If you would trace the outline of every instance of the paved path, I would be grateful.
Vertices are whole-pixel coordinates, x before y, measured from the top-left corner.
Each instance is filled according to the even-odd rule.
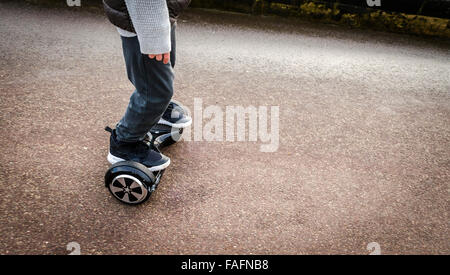
[[[148,202],[138,207],[127,207],[112,198],[103,184],[109,135],[103,131],[104,125],[114,125],[125,109],[132,87],[126,78],[118,33],[100,14],[64,9],[52,9],[2,2],[0,6],[0,214],[0,253],[24,253],[67,254],[66,245],[73,240],[79,243],[83,254],[136,253],[154,254],[191,253],[243,253],[266,254],[341,253],[368,254],[366,247],[369,242],[379,242],[382,253],[450,253],[449,232],[450,132],[450,43],[443,41],[299,22],[191,10],[178,25],[179,52],[176,70],[176,98],[193,109],[195,98],[202,99],[204,107],[217,104],[223,111],[228,106],[280,106],[280,147],[275,153],[260,153],[261,142],[227,142],[185,141],[165,151],[173,163],[166,173],[161,186]]]

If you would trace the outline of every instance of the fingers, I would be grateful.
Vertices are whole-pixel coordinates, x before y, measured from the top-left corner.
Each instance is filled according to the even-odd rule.
[[[156,60],[159,61],[163,61],[164,64],[168,64],[170,61],[170,53],[165,53],[163,54],[157,54],[159,55],[150,54],[148,55],[150,59],[154,59],[156,56]]]
[[[164,59],[163,63],[166,64],[168,64],[170,61],[170,53],[165,53],[164,55]]]

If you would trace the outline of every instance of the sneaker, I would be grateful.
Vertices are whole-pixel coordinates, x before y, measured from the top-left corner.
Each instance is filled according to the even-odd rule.
[[[191,125],[192,123],[192,119],[187,113],[180,105],[173,101],[171,101],[168,107],[159,121],[158,124],[168,125],[168,126],[176,128],[185,128]]]
[[[126,142],[118,141],[115,130],[109,128],[105,129],[111,133],[110,142],[110,148],[109,153],[107,159],[109,163],[114,164],[118,162],[125,161],[134,161],[142,164],[146,166],[152,172],[166,169],[170,164],[170,158],[151,148],[148,143],[144,141],[134,142]]]

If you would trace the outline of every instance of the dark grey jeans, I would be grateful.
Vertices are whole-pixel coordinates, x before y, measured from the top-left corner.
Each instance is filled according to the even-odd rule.
[[[174,77],[173,68],[176,56],[176,47],[175,34],[176,24],[173,24],[171,34],[172,45],[171,54],[171,63],[165,64],[161,61],[157,61],[140,52],[140,46],[137,37],[121,37],[128,78],[133,84],[135,88],[124,116],[116,126],[116,133],[119,141],[129,142],[142,140],[153,125],[157,123],[168,106],[173,95],[173,81]]]

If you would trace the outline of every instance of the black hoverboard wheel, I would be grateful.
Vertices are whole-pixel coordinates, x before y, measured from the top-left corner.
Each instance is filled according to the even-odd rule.
[[[121,202],[130,205],[137,205],[147,201],[151,194],[158,186],[164,171],[152,172],[144,165],[133,161],[122,161],[111,166],[105,174],[105,184],[106,186],[114,197]],[[179,141],[183,132],[183,129],[173,128],[167,125],[157,124],[150,130],[151,136],[147,141],[153,149],[158,150],[173,144]]]
[[[125,204],[134,205],[140,204],[146,201],[154,190],[159,182],[162,171],[156,176],[146,167],[140,163],[129,161],[125,161],[123,162],[118,162],[110,167],[105,176],[105,184],[106,186],[114,197]]]

